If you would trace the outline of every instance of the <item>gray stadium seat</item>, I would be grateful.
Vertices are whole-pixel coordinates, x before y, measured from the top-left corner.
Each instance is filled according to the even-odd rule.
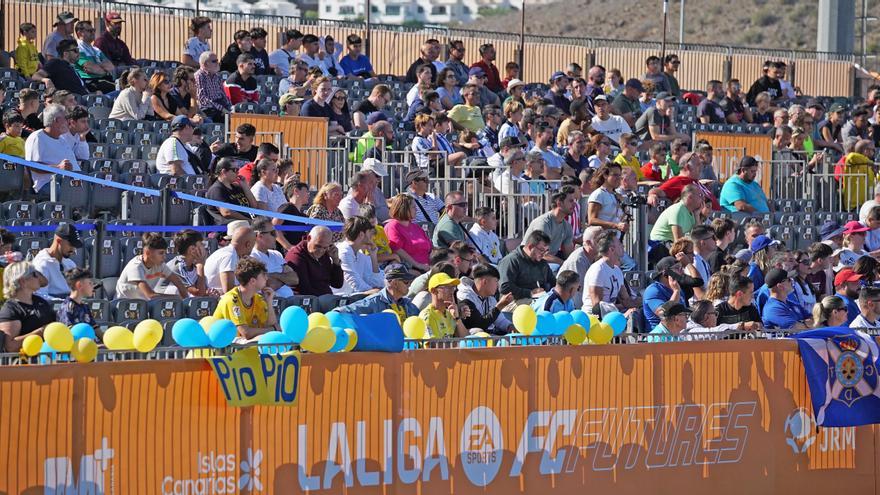
[[[308,313],[319,310],[317,307],[317,297],[308,295],[296,295],[289,298],[287,306],[297,306],[301,307]]]
[[[0,193],[15,192],[19,192],[23,189],[24,171],[24,167],[15,164],[4,160],[0,160]]]
[[[76,178],[59,176],[55,176],[54,181],[56,192],[55,201],[63,204],[68,207],[70,211],[78,210],[84,212],[88,209],[91,189],[91,184]]]
[[[131,259],[142,254],[143,250],[143,242],[141,238],[137,237],[121,237],[119,240],[120,264],[123,268],[127,263]]]
[[[71,218],[71,210],[70,206],[61,202],[50,202],[42,202],[37,205],[38,218],[41,220],[59,220]]]
[[[91,161],[90,173],[119,173],[118,166],[118,161],[111,159],[100,159]]]
[[[126,238],[138,238],[142,237],[141,233],[130,230],[119,230],[121,231],[109,232],[107,233],[119,239]],[[136,226],[141,224],[134,220],[128,220],[118,219],[116,220],[111,220],[107,225],[122,226]]]
[[[156,298],[147,303],[149,317],[160,321],[177,320],[184,317],[184,313],[182,303],[180,299],[172,298]]]
[[[110,158],[110,146],[106,144],[102,143],[89,143],[89,155],[91,159],[99,159]],[[90,172],[93,170],[89,169],[88,171]]]
[[[183,300],[184,309],[187,317],[199,320],[203,317],[213,315],[214,312],[218,303],[218,299],[213,297],[190,297]]]
[[[184,177],[184,190],[193,193],[207,191],[208,187],[209,187],[210,177],[206,175],[189,175]]]
[[[128,133],[123,130],[108,130],[104,135],[105,137],[104,142],[108,144],[123,145],[130,143],[130,137]]]
[[[99,324],[112,322],[110,307],[110,302],[104,299],[86,299],[84,301],[89,307],[94,318]]]
[[[147,301],[139,299],[117,299],[110,302],[111,309],[114,321],[129,320],[141,321],[148,318]]]
[[[49,246],[49,241],[46,237],[26,236],[16,237],[13,246],[14,250],[22,253],[23,256],[28,259],[32,259],[41,250]]]
[[[38,217],[35,203],[30,201],[19,201],[9,201],[5,202],[0,205],[0,210],[2,210],[2,216],[7,220],[22,219],[37,220]]]
[[[102,240],[100,247],[100,256],[98,260],[91,258],[90,266],[92,267],[93,275],[96,278],[118,277],[121,271],[118,239],[106,235]],[[86,252],[92,254],[96,239],[93,237],[86,237],[83,241]]]
[[[122,209],[122,218],[136,220],[145,225],[156,225],[160,223],[161,213],[160,197],[125,191],[123,192]]]
[[[138,158],[139,151],[139,147],[134,145],[127,144],[125,145],[110,145],[110,155],[112,159],[119,160],[133,160]],[[120,172],[126,173],[125,168]]]
[[[116,188],[97,184],[93,184],[91,198],[92,200],[90,209],[92,213],[109,210],[117,213],[121,208],[121,190]],[[96,173],[91,176],[98,178],[111,181],[120,181],[120,175],[113,173]]]
[[[124,160],[120,165],[120,169],[123,174],[141,174],[145,175],[149,173],[150,168],[148,163],[145,160],[135,159]]]
[[[322,295],[318,297],[316,310],[324,313],[328,312],[338,307],[341,296],[330,294]]]

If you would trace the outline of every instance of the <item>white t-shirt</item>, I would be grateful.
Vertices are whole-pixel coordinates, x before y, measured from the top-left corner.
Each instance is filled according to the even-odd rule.
[[[66,143],[61,137],[57,139],[51,137],[42,129],[31,134],[25,142],[25,158],[26,160],[50,166],[56,166],[65,159],[70,161],[75,172],[81,170],[73,148]],[[53,174],[40,172],[32,170],[31,174],[34,184],[34,190],[38,191],[44,186],[50,182]]]
[[[273,184],[271,189],[267,188],[260,180],[251,187],[251,191],[257,201],[265,202],[269,210],[276,212],[280,206],[287,202],[281,187],[276,184]]]
[[[624,276],[620,267],[616,267],[609,265],[606,259],[604,257],[590,266],[586,273],[583,285],[583,311],[588,312],[593,308],[593,302],[590,298],[590,287],[601,287],[603,290],[603,300],[600,302],[614,303],[617,299],[619,293],[624,285]]]
[[[35,270],[43,275],[48,281],[48,285],[39,289],[36,293],[42,297],[56,296],[65,297],[69,294],[70,288],[63,273],[76,267],[76,263],[66,257],[60,262],[55,258],[50,255],[48,249],[41,249],[32,261]]]
[[[370,256],[360,252],[355,252],[349,242],[344,241],[336,244],[341,267],[344,274],[344,281],[342,287],[338,289],[333,288],[334,294],[347,296],[356,293],[364,292],[374,288],[384,288],[384,271],[380,268],[378,272],[373,272]]]
[[[502,253],[501,242],[499,238],[495,232],[482,229],[478,223],[474,223],[470,229],[472,239],[481,253],[487,258],[490,263],[497,265],[503,257]]]
[[[156,157],[156,167],[160,174],[171,175],[171,166],[167,163],[177,161],[183,162],[181,167],[186,175],[194,175],[195,172],[188,160],[188,154],[186,148],[178,138],[172,136],[166,139],[161,145]]]
[[[139,282],[146,282],[151,289],[155,291],[160,282],[173,273],[164,262],[152,268],[147,268],[143,261],[143,257],[139,255],[131,259],[125,267],[118,280],[116,290],[116,299],[147,299],[138,286]]]
[[[880,328],[880,321],[876,321],[872,322],[867,320],[862,314],[859,314],[849,325],[850,328]]]
[[[207,41],[203,42],[197,37],[191,37],[185,44],[184,55],[190,55],[197,64],[201,53],[205,52],[210,51],[210,45]]]
[[[235,272],[236,266],[239,260],[239,256],[231,244],[217,250],[208,257],[205,263],[205,267],[206,287],[213,288],[223,291],[223,288],[220,281],[220,274],[224,272]]]
[[[603,121],[597,116],[592,117],[592,128],[613,140],[614,142],[619,143],[620,136],[625,133],[631,133],[632,130],[625,120],[621,117],[616,115],[611,115],[608,119]]]
[[[60,136],[58,139],[67,144],[73,151],[75,157],[79,160],[85,160],[89,159],[90,155],[88,144],[87,142],[82,140],[79,136],[75,136],[69,132]]]
[[[598,219],[609,222],[620,223],[623,217],[623,212],[616,197],[610,192],[601,187],[592,192],[588,198],[588,203],[597,203],[602,206],[598,214]]]
[[[284,258],[279,251],[270,249],[265,253],[261,252],[255,247],[251,253],[251,257],[260,261],[266,265],[267,271],[269,273],[282,273],[285,263]],[[288,286],[284,285],[275,290],[275,296],[282,298],[292,297],[294,294],[292,289]]]
[[[338,208],[342,213],[345,219],[348,219],[355,216],[359,216],[359,210],[361,203],[358,202],[350,192],[340,202]]]
[[[269,53],[269,60],[270,66],[275,66],[280,70],[282,75],[286,77],[289,73],[289,69],[292,62],[296,60],[298,53],[295,51],[288,52],[281,48]]]
[[[503,194],[509,194],[528,195],[530,191],[529,183],[521,176],[512,175],[509,169],[507,169],[498,174],[493,177],[493,184],[496,190]]]
[[[407,92],[406,99],[407,105],[411,106],[415,100],[419,95],[419,87],[417,83]]]

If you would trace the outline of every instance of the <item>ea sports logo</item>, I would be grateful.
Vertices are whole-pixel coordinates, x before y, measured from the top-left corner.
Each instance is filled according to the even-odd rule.
[[[784,429],[786,436],[786,442],[792,449],[795,454],[800,454],[805,452],[812,446],[816,439],[815,431],[816,425],[811,414],[806,409],[801,407],[793,411],[786,419]]]
[[[483,406],[479,406],[471,411],[467,417],[462,428],[460,441],[461,461],[465,474],[472,484],[479,486],[485,486],[492,482],[498,473],[502,462],[503,442],[501,425],[497,417],[491,409]]]

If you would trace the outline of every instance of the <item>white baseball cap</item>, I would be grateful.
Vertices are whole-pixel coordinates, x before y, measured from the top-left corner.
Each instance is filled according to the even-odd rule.
[[[366,158],[362,165],[362,171],[371,171],[377,175],[377,176],[384,177],[388,176],[387,166],[374,158]]]

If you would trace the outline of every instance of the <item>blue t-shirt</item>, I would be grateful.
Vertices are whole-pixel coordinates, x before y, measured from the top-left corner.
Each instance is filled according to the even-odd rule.
[[[346,54],[339,62],[340,68],[341,66],[346,76],[347,75],[352,75],[362,77],[368,77],[374,71],[369,58],[362,54],[354,60]]]
[[[759,288],[764,285],[764,276],[762,272],[756,263],[752,262],[749,265],[749,270],[747,275],[752,281],[755,288]]]
[[[661,324],[658,324],[649,332],[649,336],[647,338],[647,342],[652,343],[669,342],[673,342],[681,340],[681,335],[674,335],[667,329]]]
[[[668,302],[673,293],[672,289],[667,287],[659,282],[654,282],[646,289],[643,295],[643,313],[650,327],[656,327],[660,322],[660,318],[655,313],[656,309],[660,307],[664,303]],[[686,305],[683,293],[680,290],[680,303]]]
[[[792,290],[787,297],[787,301],[795,312],[799,315],[799,319],[807,319],[811,317],[799,300],[796,293]],[[760,313],[762,311],[767,301],[771,299],[770,291],[766,284],[763,284],[754,294],[754,302]]]
[[[833,294],[838,297],[844,301],[846,305],[847,311],[847,321],[841,326],[848,326],[860,313],[857,303],[853,300],[843,295],[837,293]]]
[[[765,304],[762,313],[763,326],[768,329],[790,329],[796,324],[801,321],[799,314],[788,301],[780,301],[774,298],[770,298]]]
[[[570,312],[575,309],[573,299],[563,302],[555,289],[553,289],[537,298],[532,304],[532,307],[536,312],[541,311],[547,311],[553,313],[565,311]]]
[[[730,212],[737,212],[734,202],[742,200],[753,206],[758,213],[768,213],[769,209],[766,196],[760,185],[755,180],[748,184],[738,176],[734,175],[725,182],[722,188],[720,196],[720,201],[721,207]]]

